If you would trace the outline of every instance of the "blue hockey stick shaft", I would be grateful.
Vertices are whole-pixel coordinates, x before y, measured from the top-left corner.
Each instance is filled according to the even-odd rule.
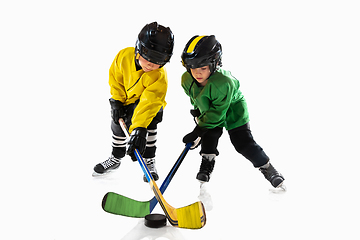
[[[180,155],[178,159],[164,181],[163,182],[160,188],[161,193],[163,194],[167,188],[168,186],[181,164],[189,150],[192,145],[192,143],[187,143],[184,149]],[[155,196],[150,201],[150,212],[152,212],[158,202]]]
[[[171,170],[164,181],[159,189],[162,195],[164,193],[172,179],[186,155],[192,145],[192,143],[187,143],[183,151]],[[154,180],[140,154],[138,150],[136,149],[135,148],[134,153],[148,181],[149,182]],[[123,119],[119,119],[120,124],[123,129],[123,131],[128,139],[130,138],[129,133],[126,127],[126,125]],[[158,202],[158,201],[155,196],[150,201],[150,213],[152,212]]]

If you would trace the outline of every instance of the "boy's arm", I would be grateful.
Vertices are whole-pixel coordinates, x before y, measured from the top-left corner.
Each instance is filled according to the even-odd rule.
[[[226,115],[231,103],[231,100],[233,96],[230,85],[224,84],[221,89],[215,88],[211,88],[211,94],[206,95],[209,99],[209,107],[207,111],[203,112],[199,119],[198,125],[202,128],[213,128],[218,126],[222,126],[226,119]]]
[[[156,81],[154,81],[150,78],[154,78],[154,76],[147,76],[147,78],[144,82],[145,84],[149,83],[149,85],[145,86],[145,89],[141,95],[140,100],[137,106],[134,111],[132,119],[132,124],[129,130],[131,133],[133,129],[140,127],[147,128],[160,109],[166,105],[165,98],[167,90],[167,80],[166,73],[158,75]]]
[[[119,101],[123,103],[126,101],[126,94],[123,81],[123,75],[120,69],[121,69],[121,65],[122,51],[120,51],[115,58],[109,70],[109,79],[110,91],[112,98]]]
[[[189,92],[190,90],[191,85],[193,80],[189,74],[190,73],[186,72],[182,75],[181,81],[181,85],[186,95],[189,96],[191,104],[192,106],[193,104],[194,108],[197,108],[194,101],[193,100]]]

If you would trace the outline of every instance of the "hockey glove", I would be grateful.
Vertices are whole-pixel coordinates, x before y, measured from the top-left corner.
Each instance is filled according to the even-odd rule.
[[[141,155],[144,153],[146,145],[148,132],[146,128],[138,127],[133,130],[130,136],[130,139],[128,143],[127,149],[127,153],[131,158],[133,161],[137,161],[136,157],[134,153],[134,150],[137,149]]]
[[[201,142],[201,138],[206,131],[207,130],[203,129],[197,125],[192,132],[191,132],[184,136],[183,141],[185,144],[189,143],[193,143],[192,147],[189,149],[194,149],[199,146]]]
[[[120,118],[124,118],[125,112],[123,107],[123,103],[119,101],[112,98],[109,99],[109,100],[111,107],[111,116],[114,122],[119,125],[119,120]]]
[[[191,109],[190,111],[191,115],[195,118],[200,116],[201,114],[200,110],[198,109]]]
[[[198,109],[191,109],[190,112],[191,114],[194,118],[195,123],[198,124],[198,118],[201,114],[200,110]]]

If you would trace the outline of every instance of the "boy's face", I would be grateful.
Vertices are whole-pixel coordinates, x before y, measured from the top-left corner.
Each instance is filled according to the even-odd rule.
[[[160,65],[156,64],[150,62],[145,59],[140,55],[139,58],[139,63],[142,68],[144,72],[149,72],[157,69],[161,66]]]
[[[205,86],[211,74],[209,66],[205,66],[203,67],[202,67],[194,69],[190,69],[192,75],[200,85]]]

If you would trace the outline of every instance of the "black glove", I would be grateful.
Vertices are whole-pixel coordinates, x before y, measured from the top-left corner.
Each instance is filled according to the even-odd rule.
[[[184,136],[183,141],[186,145],[187,143],[191,143],[195,144],[190,148],[192,149],[196,148],[200,143],[200,140],[203,135],[206,131],[207,130],[200,127],[197,125],[192,132],[191,132]]]
[[[190,111],[191,115],[195,118],[200,116],[201,114],[200,110],[198,109],[191,109]]]
[[[124,117],[125,113],[123,106],[123,103],[119,101],[112,98],[109,99],[109,100],[111,107],[111,116],[114,122],[119,125],[119,119]]]
[[[198,117],[200,117],[201,113],[199,109],[191,109],[190,112],[194,119],[194,121],[197,125],[198,121]]]
[[[134,150],[137,149],[141,155],[144,153],[146,145],[147,139],[146,141],[148,133],[146,128],[138,127],[133,130],[130,136],[130,141],[129,139],[127,150],[127,154],[131,157],[133,161],[137,161],[136,157],[134,153]]]

